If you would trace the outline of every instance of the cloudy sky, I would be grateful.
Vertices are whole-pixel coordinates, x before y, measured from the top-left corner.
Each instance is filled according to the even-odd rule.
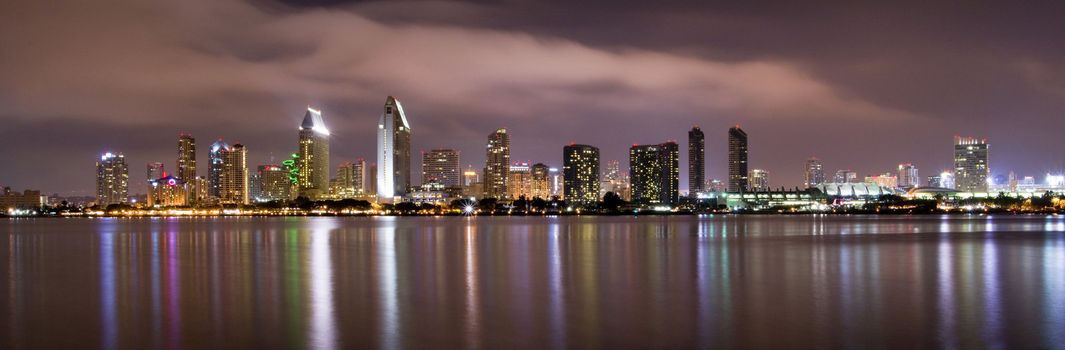
[[[986,136],[992,144],[991,167],[995,174],[1038,175],[1065,170],[1065,20],[1065,5],[1044,8],[1032,2],[911,2],[877,1],[756,3],[731,1],[719,6],[707,1],[410,1],[142,0],[58,1],[12,0],[0,5],[0,184],[66,195],[94,193],[94,161],[106,150],[126,153],[133,181],[144,181],[147,162],[161,161],[174,168],[178,132],[196,135],[203,165],[207,145],[219,138],[248,145],[251,166],[271,161],[295,150],[299,122],[307,105],[320,106],[333,133],[332,163],[373,155],[376,123],[387,94],[399,97],[408,111],[416,151],[440,147],[460,149],[463,164],[483,165],[485,137],[498,126],[511,130],[513,160],[561,165],[561,146],[574,141],[601,147],[603,159],[625,160],[631,143],[681,142],[682,190],[687,188],[686,130],[697,124],[707,133],[709,177],[725,178],[726,128],[739,123],[751,136],[751,166],[769,170],[773,186],[796,186],[801,182],[803,161],[810,156],[823,158],[827,172],[850,167],[863,175],[893,170],[899,162],[914,162],[925,176],[950,167],[953,135]]]

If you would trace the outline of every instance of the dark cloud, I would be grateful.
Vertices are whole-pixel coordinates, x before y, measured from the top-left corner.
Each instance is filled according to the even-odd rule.
[[[864,174],[890,171],[898,162],[916,162],[925,176],[951,165],[950,142],[954,134],[974,134],[992,139],[992,171],[1036,175],[1065,168],[1056,140],[1065,123],[1065,70],[1058,64],[1065,54],[1060,4],[1010,3],[847,2],[449,1],[188,1],[159,3],[119,0],[99,3],[14,1],[0,7],[0,120],[1,164],[20,164],[0,169],[0,183],[55,192],[92,192],[92,160],[103,150],[125,151],[136,179],[147,161],[173,162],[177,132],[192,132],[204,146],[219,136],[249,145],[253,165],[292,151],[303,107],[321,106],[334,133],[333,162],[373,155],[374,126],[386,94],[401,97],[413,123],[416,150],[448,146],[462,150],[463,163],[482,166],[484,137],[497,127],[511,128],[514,159],[560,165],[562,144],[577,142],[600,146],[606,159],[625,160],[628,144],[684,140],[688,128],[698,123],[708,135],[710,177],[725,177],[725,129],[740,122],[752,137],[752,165],[770,170],[774,186],[799,184],[803,159],[814,154],[825,160],[827,169],[853,168]],[[52,171],[57,163],[70,171]]]

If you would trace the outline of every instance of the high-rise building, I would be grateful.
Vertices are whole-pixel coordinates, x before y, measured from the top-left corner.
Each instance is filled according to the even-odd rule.
[[[147,168],[146,179],[150,183],[155,180],[165,177],[166,175],[164,168],[164,164],[161,162],[153,162],[147,164]]]
[[[106,152],[96,164],[96,201],[98,205],[105,206],[113,204],[125,204],[129,202],[128,193],[128,168],[123,154]]]
[[[181,134],[179,137],[178,146],[177,171],[175,175],[186,182],[187,184],[196,177],[196,149],[195,140],[190,134]]]
[[[748,182],[748,135],[738,125],[729,129],[728,135],[729,151],[728,159],[729,165],[729,184],[728,188],[729,192],[745,192],[749,189]],[[635,187],[635,178],[632,179]]]
[[[255,171],[248,174],[248,192],[249,202],[259,202],[262,195],[262,183],[261,174],[259,171]]]
[[[957,190],[965,192],[986,192],[988,188],[988,177],[989,173],[988,158],[989,145],[986,139],[979,139],[971,137],[967,137],[955,136],[954,149],[954,177]]]
[[[292,193],[293,185],[287,172],[280,165],[260,165],[258,169],[261,191],[259,200],[264,202],[275,201],[287,201],[292,199]]]
[[[342,199],[348,199],[353,198],[357,195],[356,188],[357,176],[355,163],[351,162],[344,162],[337,167],[336,176],[333,180],[330,187],[330,192],[333,198]]]
[[[147,196],[148,206],[163,207],[184,206],[189,204],[185,181],[173,176],[164,176],[149,181],[149,188]]]
[[[1018,179],[1016,175],[1012,170],[1008,175],[1008,187],[1010,192],[1017,192],[1018,186]]]
[[[480,182],[479,176],[479,172],[470,165],[464,170],[463,175],[463,186],[470,186],[474,183]]]
[[[517,199],[523,196],[527,198],[531,198],[532,187],[531,168],[528,163],[515,163],[509,167],[508,179],[507,183],[508,187],[508,197],[512,199]]]
[[[542,163],[537,163],[531,166],[531,198],[536,198],[549,199],[551,195],[550,188],[549,171],[549,167]]]
[[[367,173],[365,185],[365,194],[371,196],[376,196],[378,192],[377,189],[377,172],[378,168],[376,163],[370,163]]]
[[[211,197],[209,193],[210,189],[210,184],[206,177],[202,176],[195,176],[192,180],[186,181],[188,199],[190,205],[201,205],[209,202]]]
[[[920,186],[920,178],[918,172],[918,168],[911,163],[903,163],[898,165],[897,180],[898,178],[898,187],[907,189]]]
[[[751,191],[759,192],[770,191],[769,176],[768,171],[761,169],[751,169],[749,174],[750,188]]]
[[[220,139],[211,145],[209,152],[208,174],[207,178],[208,182],[208,196],[216,199],[221,197],[221,189],[222,185],[221,180],[221,174],[223,170],[223,165],[222,152],[230,149],[230,146],[222,140]]]
[[[549,168],[549,172],[551,192],[552,197],[556,196],[560,197],[560,198],[564,196],[564,180],[562,174],[558,168]]]
[[[596,204],[600,198],[600,154],[599,149],[593,146],[580,144],[571,144],[564,147],[563,163],[563,189],[565,199],[571,203],[581,205]]]
[[[223,204],[249,204],[248,180],[249,181],[247,166],[247,152],[245,147],[241,144],[234,144],[234,145],[219,152],[222,160],[222,169],[219,178],[221,186],[220,189],[219,201]]]
[[[395,197],[407,194],[411,185],[410,177],[411,149],[411,129],[400,101],[392,96],[388,96],[384,108],[384,112],[379,119],[377,138],[377,164],[376,181],[377,195],[381,200],[390,201]]]
[[[943,171],[939,176],[939,187],[951,189],[957,189],[957,186],[955,174],[948,171]]]
[[[804,185],[808,188],[812,188],[825,182],[825,175],[822,161],[816,157],[809,157],[805,164],[805,170]]]
[[[617,160],[611,160],[606,162],[605,172],[604,172],[600,187],[600,199],[608,192],[612,192],[627,200],[631,194],[629,186],[628,172],[621,172],[620,162]]]
[[[352,163],[353,181],[353,185],[354,191],[357,196],[363,196],[369,193],[366,188],[367,180],[366,161],[362,157]]]
[[[679,171],[678,146],[673,141],[656,145],[635,145],[630,148],[630,175],[632,190],[632,201],[639,204],[652,205],[675,205],[678,201],[678,189]],[[742,177],[744,189],[746,186],[746,174]]]
[[[853,171],[849,169],[842,169],[836,171],[833,181],[835,183],[854,183],[858,182],[858,177],[857,172]]]
[[[509,170],[510,154],[510,142],[509,137],[505,128],[501,128],[489,135],[486,150],[486,164],[484,172],[484,189],[486,198],[505,198],[508,193]]]
[[[705,141],[704,134],[698,126],[694,126],[688,133],[689,159],[689,195],[694,197],[697,193],[705,190]]]
[[[423,152],[422,167],[423,171],[422,182],[424,184],[435,182],[447,187],[455,188],[460,186],[461,180],[459,175],[460,163],[460,155],[456,150],[450,149],[434,149],[427,152]]]
[[[898,180],[896,176],[889,173],[885,173],[880,175],[874,175],[865,177],[865,183],[874,183],[882,187],[894,188],[898,187]]]
[[[328,193],[330,176],[329,151],[330,132],[325,125],[321,111],[308,107],[299,129],[298,178],[297,184],[299,188],[299,194],[310,199],[320,199]]]

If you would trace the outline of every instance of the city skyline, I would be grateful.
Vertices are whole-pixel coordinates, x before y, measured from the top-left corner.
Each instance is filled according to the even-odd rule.
[[[420,134],[412,140],[412,153],[439,147],[456,148],[470,165],[483,163],[482,144],[456,141],[478,139],[497,127],[511,129],[514,157],[560,166],[559,145],[577,142],[601,148],[603,160],[624,160],[627,144],[684,139],[684,126],[699,125],[707,135],[707,179],[725,179],[726,148],[719,131],[738,122],[752,134],[750,166],[772,172],[775,185],[801,184],[803,159],[817,155],[829,169],[853,169],[864,176],[893,170],[900,162],[912,163],[928,175],[953,167],[948,138],[956,134],[988,138],[995,146],[992,173],[1040,177],[1065,170],[1065,159],[1055,152],[1055,131],[1064,128],[1061,73],[1053,20],[1038,20],[1059,10],[1033,11],[1025,17],[993,4],[972,5],[963,14],[948,6],[928,4],[919,13],[873,4],[843,4],[828,18],[780,4],[758,9],[745,5],[695,4],[662,6],[652,15],[625,16],[625,9],[647,9],[631,3],[596,9],[606,27],[646,23],[647,32],[621,37],[583,26],[576,11],[550,30],[530,23],[553,14],[521,4],[452,3],[471,17],[455,18],[442,11],[410,11],[410,4],[368,4],[340,1],[303,5],[293,2],[191,1],[192,13],[168,4],[136,5],[120,0],[101,4],[68,4],[58,9],[30,1],[8,5],[0,33],[10,49],[0,60],[0,137],[9,151],[0,154],[2,164],[19,164],[0,170],[0,184],[68,195],[91,195],[92,181],[63,172],[51,172],[34,160],[91,167],[87,160],[109,151],[123,151],[133,169],[161,160],[171,169],[173,134],[185,132],[200,138],[198,169],[206,169],[204,146],[219,138],[250,146],[249,164],[272,164],[290,154],[292,118],[311,104],[326,111],[334,137],[330,163],[374,157],[373,124],[379,115],[380,97],[389,94],[403,97]],[[398,58],[376,47],[404,48],[415,53]],[[715,14],[705,21],[683,20],[694,12]],[[109,13],[138,20],[114,20],[89,13]],[[680,173],[690,172],[683,149]],[[379,18],[401,19],[414,30]],[[681,177],[680,189],[689,189],[688,176]],[[898,32],[896,23],[907,23],[911,30]],[[356,41],[340,33],[364,33]],[[65,57],[79,51],[76,66]],[[177,16],[177,20],[160,20],[157,15]],[[511,54],[493,48],[514,47]]]

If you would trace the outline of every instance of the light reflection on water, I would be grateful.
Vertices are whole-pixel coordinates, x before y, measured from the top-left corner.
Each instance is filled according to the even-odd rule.
[[[997,347],[1053,348],[1065,343],[1065,221],[1060,217],[1018,217],[716,216],[695,217],[399,218],[54,219],[9,220],[1,223],[4,287],[0,296],[0,348],[75,348],[93,344],[101,348],[374,348],[745,347]]]

